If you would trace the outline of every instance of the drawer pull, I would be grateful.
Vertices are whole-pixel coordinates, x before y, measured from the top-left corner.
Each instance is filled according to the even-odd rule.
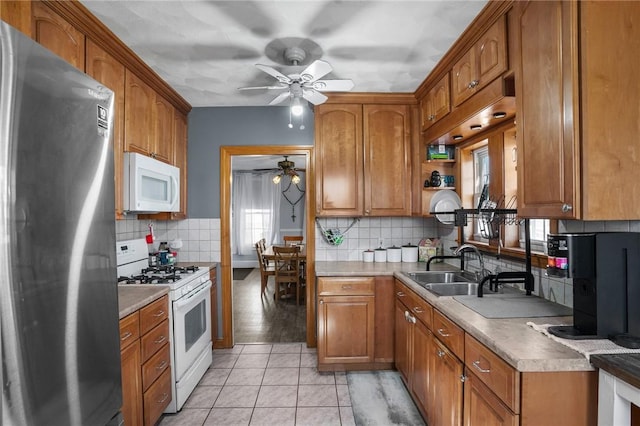
[[[160,344],[164,343],[167,339],[166,336],[163,335],[158,338],[158,339],[153,342],[156,344]]]
[[[163,393],[163,398],[160,400],[156,402],[159,404],[163,404],[169,397],[170,396],[166,393]]]
[[[159,370],[163,370],[167,365],[167,361],[166,360],[162,360],[162,362],[156,366],[156,370],[161,371]]]
[[[446,330],[441,328],[440,327],[437,331],[440,336],[445,337],[449,337],[452,335],[447,333],[446,334]]]
[[[325,301],[321,300],[320,299],[319,304],[323,305],[321,304],[324,304],[324,302]]]
[[[472,364],[479,372],[484,373],[490,373],[491,370],[489,369],[484,369],[479,365],[481,361],[477,360],[473,362],[472,363]]]
[[[422,308],[419,307],[415,307],[414,306],[413,311],[419,314],[425,312]]]
[[[124,341],[132,336],[132,333],[128,331],[124,333],[121,337],[121,341]]]
[[[405,318],[407,322],[415,324],[416,323],[416,319],[407,311],[405,311]]]
[[[352,289],[352,285],[342,285],[342,289],[345,290],[350,290]]]
[[[165,313],[165,311],[164,310],[160,310],[155,314],[152,316],[156,317],[160,317],[164,315]]]
[[[443,358],[445,354],[445,352],[439,349],[438,348],[437,355],[439,358]]]
[[[406,296],[405,293],[404,293],[400,291],[398,293],[397,291],[397,296],[400,297],[404,297]]]

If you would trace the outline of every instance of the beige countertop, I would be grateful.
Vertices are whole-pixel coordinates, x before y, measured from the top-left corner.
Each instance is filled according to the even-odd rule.
[[[500,356],[513,367],[522,372],[565,371],[581,371],[594,370],[585,356],[545,336],[525,324],[530,320],[538,324],[572,324],[572,317],[516,318],[508,319],[488,319],[463,305],[450,296],[438,297],[400,273],[426,269],[425,263],[375,263],[353,262],[316,262],[315,267],[317,276],[362,276],[393,275],[421,296],[441,312],[461,327],[468,333]],[[439,263],[432,266],[431,270],[457,269],[449,265]]]
[[[121,319],[168,293],[170,288],[169,286],[163,285],[158,285],[118,284],[118,291],[119,319]]]

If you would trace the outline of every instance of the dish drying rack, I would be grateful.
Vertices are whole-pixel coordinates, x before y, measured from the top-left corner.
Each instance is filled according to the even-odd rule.
[[[505,204],[505,197],[501,196],[496,198],[489,197],[485,199],[481,198],[478,208],[472,209],[459,208],[449,212],[431,212],[432,215],[443,215],[445,214],[454,215],[454,226],[460,227],[460,245],[465,243],[463,227],[467,226],[469,218],[474,218],[478,220],[480,230],[482,237],[490,239],[500,238],[500,225],[511,225],[520,224],[524,226],[525,236],[525,253],[526,273],[531,275],[531,243],[529,222],[529,218],[520,218],[518,217],[516,208],[510,208],[517,206],[515,194]]]

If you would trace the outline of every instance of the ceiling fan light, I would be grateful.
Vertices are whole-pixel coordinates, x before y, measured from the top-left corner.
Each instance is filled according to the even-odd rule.
[[[299,180],[301,180],[299,175],[295,174],[296,175],[293,175],[291,179],[292,183],[297,184],[301,181]]]
[[[274,184],[279,184],[281,180],[281,175],[279,174],[277,175],[275,175],[272,180]]]
[[[291,113],[295,116],[299,116],[303,114],[303,107],[299,97],[294,97],[291,104],[291,110],[290,108]]]

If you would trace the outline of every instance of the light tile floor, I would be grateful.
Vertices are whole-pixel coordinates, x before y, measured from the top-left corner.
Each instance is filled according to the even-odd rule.
[[[160,421],[161,426],[264,425],[355,425],[347,381],[345,373],[319,373],[316,368],[317,362],[316,348],[308,348],[302,343],[277,343],[237,345],[230,349],[213,350],[213,363],[180,412],[174,415],[165,414]]]

